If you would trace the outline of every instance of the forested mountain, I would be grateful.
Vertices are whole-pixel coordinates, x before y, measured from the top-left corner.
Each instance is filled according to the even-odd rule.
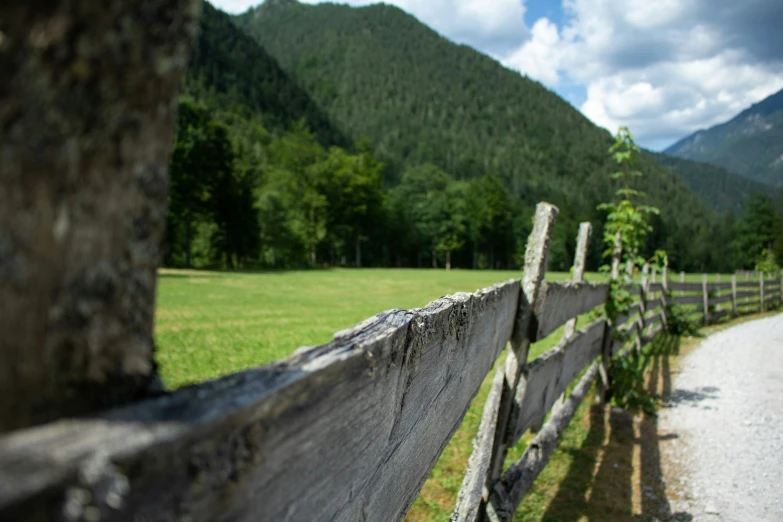
[[[251,121],[273,132],[288,131],[293,123],[301,119],[306,120],[308,127],[322,145],[349,145],[350,141],[332,125],[328,118],[306,92],[283,71],[275,59],[256,42],[233,24],[230,16],[204,1],[200,26],[200,31],[185,78],[183,92],[199,100],[230,123]]]
[[[265,3],[235,18],[237,24],[258,40],[307,91],[339,127],[352,135],[368,135],[382,159],[392,166],[390,177],[400,179],[405,171],[423,163],[432,163],[459,180],[473,179],[486,173],[499,175],[506,187],[530,209],[539,200],[546,199],[561,207],[560,221],[566,237],[575,236],[577,221],[587,219],[597,223],[603,220],[595,205],[614,196],[608,174],[614,168],[607,153],[612,138],[554,93],[470,48],[454,44],[396,7],[381,4],[359,8],[330,4],[306,5],[291,1]],[[699,202],[679,177],[659,166],[646,154],[638,167],[646,174],[639,187],[649,195],[649,202],[661,207],[660,239],[678,265],[693,263],[707,249],[714,215]]]
[[[750,198],[756,193],[769,193],[771,189],[769,185],[749,179],[712,164],[684,159],[662,153],[651,153],[658,163],[681,177],[699,199],[715,211],[720,212],[731,211],[736,215],[741,214]]]
[[[695,133],[677,142],[666,150],[667,154],[689,159],[708,162],[720,166],[749,178],[777,187],[783,187],[783,89],[747,109],[727,122]]]
[[[380,5],[357,10],[333,5],[305,6],[290,0],[270,0],[263,6],[234,19],[205,3],[198,44],[185,79],[171,164],[171,190],[167,229],[167,265],[174,266],[264,268],[298,268],[310,266],[449,266],[483,268],[519,268],[536,201],[549,200],[561,208],[549,258],[550,268],[564,270],[570,266],[578,221],[589,220],[596,226],[587,267],[594,270],[601,263],[603,215],[596,206],[615,197],[616,184],[607,175],[616,168],[607,152],[613,139],[554,94],[467,47],[452,44],[396,8]],[[675,174],[645,152],[636,165],[645,175],[639,187],[648,194],[644,201],[661,207],[646,249],[666,248],[676,270],[727,270],[739,263],[746,267],[755,261],[734,256],[734,216],[723,219],[700,203]],[[756,221],[767,223],[769,203],[754,206],[764,211]]]

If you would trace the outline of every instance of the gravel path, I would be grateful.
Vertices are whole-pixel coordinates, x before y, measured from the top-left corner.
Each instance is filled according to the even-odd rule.
[[[680,373],[674,379],[671,405],[660,413],[659,426],[662,433],[672,433],[678,436],[661,445],[663,465],[672,511],[691,515],[693,521],[729,522],[783,522],[783,314],[738,325],[708,337],[682,361]],[[686,516],[675,520],[691,520]]]

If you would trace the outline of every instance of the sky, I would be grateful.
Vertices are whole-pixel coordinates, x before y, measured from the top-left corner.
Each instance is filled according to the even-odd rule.
[[[473,47],[555,91],[595,123],[615,133],[620,125],[630,127],[638,144],[659,151],[693,132],[720,123],[783,88],[783,0],[561,0],[384,0],[407,11],[449,39]],[[240,13],[260,0],[212,0],[213,5],[232,13]],[[378,2],[370,0],[345,0],[338,2],[359,6]],[[306,3],[316,3],[320,0],[302,0]]]

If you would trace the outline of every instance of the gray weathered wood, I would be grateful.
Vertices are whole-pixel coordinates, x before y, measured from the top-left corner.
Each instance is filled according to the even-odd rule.
[[[684,285],[685,283],[685,274],[682,270],[680,273],[680,285]],[[678,289],[681,291],[679,295],[684,295],[685,288],[679,287],[681,288],[675,288],[674,284],[669,286],[672,290],[676,290]]]
[[[732,300],[732,295],[723,295],[725,296],[714,297],[710,299],[711,304],[716,305],[718,305],[731,302]]]
[[[675,291],[677,290],[685,292],[685,291],[690,292],[700,292],[704,289],[702,283],[680,282],[670,282],[669,284],[670,290]]]
[[[519,461],[509,468],[490,493],[490,502],[488,507],[496,519],[503,522],[510,521],[516,508],[529,490],[535,480],[547,464],[550,457],[558,445],[561,435],[572,419],[577,409],[587,395],[598,375],[598,364],[594,363],[588,370],[578,383],[565,403],[554,411],[551,418],[530,444]]]
[[[578,283],[582,281],[585,267],[586,258],[590,236],[592,231],[592,225],[588,222],[582,222],[579,227],[571,277],[571,282]],[[564,339],[573,336],[576,330],[577,318],[575,317],[566,323],[564,330]]]
[[[534,341],[542,339],[564,324],[570,319],[587,312],[606,302],[609,287],[609,283],[598,283],[548,282],[544,281],[541,286],[540,297],[535,306],[535,316],[538,326]]]
[[[760,311],[763,312],[765,311],[765,300],[764,289],[765,291],[764,285],[765,281],[764,280],[763,274],[762,273],[762,277],[759,278],[759,284],[760,306]]]
[[[508,447],[509,426],[514,426],[519,405],[515,401],[516,390],[522,368],[526,364],[530,342],[535,333],[535,323],[533,319],[533,311],[538,300],[541,286],[545,276],[555,220],[559,210],[553,205],[544,202],[537,204],[533,222],[533,228],[528,238],[525,254],[525,261],[517,314],[511,341],[511,348],[506,356],[504,386],[499,406],[495,440],[493,444],[493,454],[488,475],[488,481],[494,481],[501,475]]]
[[[747,298],[754,298],[749,301],[757,301],[759,297],[759,292],[757,288],[755,291],[742,291],[737,293],[737,299],[741,299],[745,298],[747,303]]]
[[[716,321],[726,316],[731,314],[731,310],[725,309],[727,310],[722,310],[714,312],[711,316],[712,320]]]
[[[707,278],[707,274],[702,274],[702,284],[703,312],[704,314],[703,321],[704,325],[709,324],[710,319],[709,304],[708,287]]]
[[[672,303],[682,305],[695,304],[704,305],[704,296],[700,295],[687,295],[682,297],[678,296],[676,297],[672,297]]]
[[[618,315],[615,321],[617,326],[622,327],[626,322],[630,318],[642,312],[641,306],[637,303],[632,306],[627,312]]]
[[[592,229],[590,222],[584,222],[580,224],[574,258],[574,262],[571,273],[571,282],[578,283],[583,280],[583,276],[588,248],[588,244]],[[563,339],[567,339],[573,336],[576,330],[578,318],[574,317],[566,322],[563,333]],[[563,404],[567,397],[564,393],[557,402]]]
[[[730,290],[732,287],[732,282],[714,282],[712,283],[708,283],[709,292],[710,291]]]
[[[453,522],[473,522],[479,518],[481,505],[485,500],[483,494],[492,457],[498,414],[504,379],[503,367],[501,364],[497,369],[491,388],[482,412],[482,417],[478,432],[473,443],[473,448],[468,465],[458,496],[457,503],[450,519]]]
[[[647,317],[647,321],[646,321],[645,325],[647,329],[651,330],[658,326],[663,324],[660,313],[656,313]]]
[[[200,2],[193,0],[144,0],[26,2],[0,1],[0,398],[0,433],[133,401],[159,388],[154,357],[153,333],[157,270],[161,257],[168,193],[168,168],[175,127],[176,99],[198,25]]]
[[[604,320],[597,320],[558,346],[548,351],[527,365],[523,370],[517,392],[517,401],[521,406],[512,441],[514,443],[530,428],[538,428],[556,400],[578,374],[601,354],[604,329]]]
[[[659,307],[663,306],[664,302],[663,298],[657,298],[653,299],[647,300],[646,305],[645,307],[648,312],[654,310]]]
[[[424,309],[388,311],[336,335],[330,344],[301,350],[281,362],[189,388],[90,419],[61,422],[16,432],[0,439],[0,520],[58,520],[65,511],[74,519],[127,520],[256,521],[305,520],[359,520],[385,522],[402,519],[459,424],[486,375],[511,334],[518,307],[519,281],[510,281],[474,294],[459,294],[434,301]]]
[[[645,335],[642,339],[642,345],[641,343],[642,348],[654,340],[663,330],[663,327],[660,323],[658,326],[652,329],[652,331]]]
[[[732,315],[737,316],[737,281],[736,274],[732,274],[732,307],[731,312],[732,310]]]

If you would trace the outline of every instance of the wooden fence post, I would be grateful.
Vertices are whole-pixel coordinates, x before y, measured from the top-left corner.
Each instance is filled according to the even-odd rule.
[[[0,106],[0,133],[2,144],[0,175],[0,251],[0,398],[0,433],[68,416],[85,414],[143,396],[159,386],[153,352],[153,327],[157,274],[165,223],[168,192],[168,165],[174,136],[176,99],[197,28],[201,3],[194,0],[118,0],[111,2],[0,2],[0,68],[3,72]]]
[[[733,317],[736,317],[738,315],[737,310],[737,285],[736,274],[733,274],[731,282],[732,286],[731,290],[732,292],[732,310],[731,312]]]
[[[715,286],[716,298],[720,296],[720,287],[721,277],[720,273],[716,273],[716,288]],[[722,309],[722,305],[719,301],[717,305],[716,303],[716,311],[720,311]]]
[[[685,283],[685,273],[686,272],[682,271],[680,273],[680,281],[681,283]],[[680,295],[683,296],[685,295],[685,291],[684,289],[680,291]]]
[[[763,272],[760,276],[759,280],[760,302],[760,311],[762,314],[765,310],[765,306],[764,283],[764,276]]]
[[[527,361],[530,339],[530,333],[532,314],[547,267],[548,255],[556,217],[559,211],[557,207],[548,203],[538,203],[533,221],[533,229],[528,239],[525,255],[525,263],[520,294],[517,317],[511,341],[511,347],[506,358],[504,386],[500,398],[492,455],[489,467],[488,482],[492,483],[500,477],[508,448],[509,426],[515,426],[515,400],[517,384],[523,367]]]
[[[581,282],[583,278],[587,251],[592,228],[589,222],[580,223],[575,252],[572,277],[572,282]],[[565,325],[563,339],[565,340],[571,337],[575,334],[578,318],[572,318]],[[566,399],[567,395],[564,391],[559,400],[558,404],[562,405]]]
[[[588,222],[582,222],[579,227],[576,248],[574,259],[572,278],[572,282],[582,282],[584,271],[588,246],[592,230],[592,225]],[[570,338],[576,332],[577,318],[573,318],[567,322],[564,329],[564,339]]]
[[[702,278],[703,304],[704,311],[703,324],[708,326],[709,322],[709,304],[708,287],[707,280],[708,282],[708,277],[706,273],[702,273]]]

